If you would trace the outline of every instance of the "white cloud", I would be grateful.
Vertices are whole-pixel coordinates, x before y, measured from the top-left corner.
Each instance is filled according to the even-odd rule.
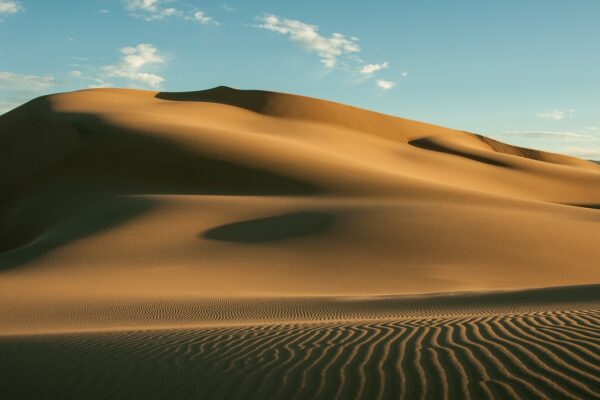
[[[236,10],[235,8],[230,6],[226,4],[222,4],[222,8],[226,11],[229,12],[237,11]]]
[[[125,0],[126,9],[131,12],[130,15],[137,18],[141,18],[147,21],[151,21],[160,20],[172,16],[182,16],[182,12],[173,7],[165,7],[164,4],[171,3],[171,0]]]
[[[23,104],[24,101],[3,100],[0,100],[0,115],[1,115],[17,107],[22,104]]]
[[[385,61],[381,63],[366,63],[358,54],[361,50],[358,37],[348,36],[338,33],[334,33],[329,36],[325,36],[320,33],[318,26],[291,19],[281,18],[269,13],[256,17],[258,23],[255,27],[277,33],[286,36],[291,42],[304,49],[319,56],[321,62],[326,68],[331,69],[338,67],[351,73],[359,82],[369,80],[376,73],[389,67],[389,62]],[[383,89],[392,89],[397,83],[393,81],[380,80],[375,83]],[[402,72],[399,76],[406,77],[409,72]]]
[[[103,14],[108,14],[110,11],[107,9],[101,9],[97,11],[100,13]]]
[[[78,70],[74,70],[69,73],[69,75],[70,77],[75,78],[81,78],[82,76],[82,72]]]
[[[55,78],[51,76],[23,75],[4,71],[0,71],[0,88],[8,90],[19,90],[31,92],[39,92],[47,90],[56,84]]]
[[[128,80],[136,87],[156,88],[160,88],[165,79],[161,76],[147,70],[154,67],[166,64],[166,60],[164,58],[152,44],[140,44],[135,47],[125,47],[120,50],[122,55],[119,63],[112,65],[108,65],[103,67],[104,72],[110,77],[120,78]]]
[[[160,4],[161,6],[162,0],[127,0],[126,3],[127,8],[133,11],[142,11],[150,13],[159,13],[161,9]]]
[[[205,15],[204,12],[200,11],[196,11],[193,15],[192,19],[197,22],[203,25],[218,25],[218,22],[217,22],[212,18]]]
[[[385,80],[381,80],[381,79],[376,81],[376,85],[381,88],[385,90],[387,90],[391,89],[396,86],[396,82]]]
[[[574,115],[575,111],[574,109],[559,110],[557,109],[547,109],[546,111],[540,112],[536,114],[537,117],[543,119],[556,120],[556,121],[571,117]]]
[[[400,76],[403,77],[407,77],[408,75],[408,71],[404,71],[400,73]]]
[[[24,10],[23,7],[20,2],[13,0],[0,0],[0,15],[4,15],[15,14]]]
[[[50,76],[26,75],[4,71],[0,71],[0,115],[38,96],[46,94],[53,88],[59,84],[54,77]]]
[[[114,87],[114,85],[110,82],[103,80],[105,79],[99,78],[93,78],[91,79],[92,83],[87,87],[90,88],[105,88]]]
[[[360,48],[357,43],[358,39],[353,37],[347,37],[339,33],[334,33],[329,37],[325,37],[318,33],[318,26],[307,24],[297,20],[283,19],[271,14],[266,14],[257,18],[260,23],[257,27],[288,36],[291,41],[301,47],[311,52],[318,54],[323,64],[328,68],[333,68],[337,65],[339,57],[359,52]]]
[[[170,17],[175,17],[197,22],[203,25],[219,25],[219,23],[211,17],[207,16],[203,11],[196,9],[185,12],[170,4],[176,2],[176,0],[125,0],[125,8],[129,11],[131,16],[149,21],[155,21],[164,19]]]
[[[563,148],[563,152],[570,155],[581,158],[588,159],[596,160],[600,160],[600,147],[591,147],[593,148],[587,147],[568,147],[564,149]]]
[[[374,74],[375,72],[388,68],[389,65],[387,61],[380,64],[367,64],[361,67],[359,71],[361,74],[368,75]]]

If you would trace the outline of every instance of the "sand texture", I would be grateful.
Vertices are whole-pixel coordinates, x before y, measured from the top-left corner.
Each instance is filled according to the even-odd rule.
[[[600,164],[571,157],[512,146],[478,135],[297,95],[219,87],[199,92],[172,93],[117,89],[95,89],[40,97],[0,117],[0,390],[12,399],[55,398],[325,399],[600,398]]]

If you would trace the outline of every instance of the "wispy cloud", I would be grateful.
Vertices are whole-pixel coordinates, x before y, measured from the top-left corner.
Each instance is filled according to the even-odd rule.
[[[188,19],[191,19],[203,25],[219,25],[219,23],[212,18],[206,15],[204,12],[200,11],[195,11],[191,17],[188,17]]]
[[[171,1],[165,0],[125,0],[125,8],[129,11],[131,16],[138,18],[141,18],[147,21],[153,21],[180,14],[182,13],[174,7],[166,7],[165,4],[171,3]]]
[[[120,58],[116,63],[100,67],[86,64],[79,64],[64,75],[61,80],[49,75],[20,74],[8,71],[0,71],[0,115],[36,97],[52,92],[69,88],[86,86],[91,88],[112,87],[117,84],[140,88],[160,89],[165,80],[156,70],[168,64],[165,57],[153,44],[140,44],[133,47],[125,47],[120,50]],[[85,58],[77,58],[82,61],[90,61]]]
[[[54,77],[50,76],[26,75],[3,71],[0,71],[0,88],[3,88],[7,90],[20,90],[37,92],[46,90],[55,85],[56,81]]]
[[[4,71],[0,71],[0,92],[3,96],[0,100],[0,115],[38,96],[46,94],[53,88],[58,85],[57,80],[52,76],[27,75]]]
[[[156,21],[165,19],[170,17],[174,17],[197,22],[203,25],[220,25],[217,21],[200,10],[189,6],[185,11],[177,7],[176,0],[124,0],[126,9],[131,16],[142,19],[146,21]]]
[[[2,17],[8,15],[15,14],[24,11],[24,9],[22,5],[19,1],[11,0],[0,0],[0,22],[3,22]]]
[[[108,14],[110,11],[107,9],[101,9],[97,11],[100,13],[103,14]]]
[[[311,53],[318,55],[322,64],[329,70],[338,69],[349,72],[359,82],[371,79],[376,74],[390,66],[388,60],[381,63],[367,63],[358,55],[362,50],[357,37],[336,33],[328,35],[321,34],[319,26],[292,19],[283,18],[267,13],[256,17],[258,23],[255,27],[277,33],[285,36],[295,45],[302,48]],[[386,80],[377,80],[376,85],[385,90],[391,89],[396,85],[396,81]],[[408,74],[404,72],[399,75],[404,77]]]
[[[139,44],[134,47],[125,47],[120,50],[121,58],[118,63],[111,65],[107,65],[102,68],[108,77],[126,79],[133,87],[150,88],[159,89],[165,80],[163,77],[153,72],[152,69],[160,66],[166,64],[166,60],[152,44]]]
[[[23,104],[23,101],[5,100],[0,100],[0,115],[1,115],[17,107],[22,104]]]
[[[371,75],[378,71],[388,68],[389,64],[386,60],[385,62],[384,62],[380,64],[367,64],[363,66],[359,69],[359,73],[363,74],[364,75]]]
[[[501,140],[506,140],[510,142],[514,140],[520,145],[524,144],[523,142],[519,143],[519,139],[525,139],[534,140],[539,148],[583,158],[594,159],[600,159],[600,129],[596,130],[594,126],[591,126],[580,129],[565,131],[543,130],[515,131],[504,132],[493,136]]]
[[[380,79],[376,81],[376,85],[382,89],[387,90],[391,89],[395,87],[397,83],[392,81]]]
[[[359,52],[361,50],[358,44],[358,39],[354,37],[348,37],[339,33],[334,33],[330,36],[323,36],[318,32],[319,28],[315,25],[308,24],[297,20],[283,19],[271,14],[266,14],[257,18],[259,23],[256,27],[287,36],[292,42],[310,52],[315,53],[319,56],[322,63],[328,68],[334,68],[338,63],[339,58],[350,54]]]
[[[538,131],[534,130],[532,131],[514,131],[504,132],[498,135],[501,136],[509,136],[513,137],[534,138],[556,139],[575,140],[584,139],[590,136],[582,132],[570,131],[548,131],[540,130]]]
[[[563,149],[564,153],[577,157],[587,159],[596,160],[600,160],[600,147],[567,147]]]
[[[538,118],[552,120],[556,120],[556,121],[571,117],[574,115],[575,111],[574,109],[558,110],[560,109],[548,109],[542,112],[538,112],[536,115]]]

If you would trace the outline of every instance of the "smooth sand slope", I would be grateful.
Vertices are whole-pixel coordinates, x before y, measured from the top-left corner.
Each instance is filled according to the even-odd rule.
[[[42,392],[63,398],[136,398],[167,398],[174,393],[180,398],[495,398],[600,398],[598,373],[600,280],[600,165],[585,160],[512,146],[478,135],[296,95],[220,87],[200,92],[164,93],[118,89],[96,89],[41,97],[0,117],[0,352],[0,384],[15,398],[38,398]],[[31,372],[37,384],[18,384]],[[124,366],[119,378],[110,366],[114,363]]]

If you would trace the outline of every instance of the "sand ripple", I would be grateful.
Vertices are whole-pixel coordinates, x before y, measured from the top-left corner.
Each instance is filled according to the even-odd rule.
[[[0,342],[0,384],[7,399],[26,398],[165,398],[240,399],[244,398],[333,399],[367,398],[372,399],[525,399],[600,399],[600,311],[596,309],[570,310],[416,318],[343,322],[280,323],[232,327],[22,336],[4,337]]]

